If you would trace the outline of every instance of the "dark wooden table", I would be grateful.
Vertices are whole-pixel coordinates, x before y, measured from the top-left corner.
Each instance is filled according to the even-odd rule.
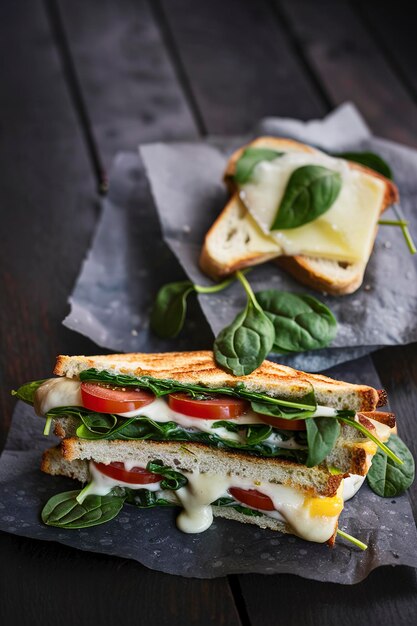
[[[417,88],[415,27],[406,3],[354,2],[327,0],[209,0],[2,0],[0,7],[0,203],[1,217],[0,263],[1,369],[1,448],[4,444],[14,403],[8,391],[21,382],[48,376],[57,353],[98,353],[98,346],[60,325],[69,308],[67,302],[99,217],[98,193],[105,183],[105,172],[117,150],[136,149],[138,142],[247,131],[262,115],[283,115],[305,119],[321,116],[346,99],[356,102],[375,134],[417,146]],[[417,620],[417,585],[414,571],[404,567],[378,569],[364,582],[353,587],[317,583],[292,576],[237,576],[209,581],[177,578],[145,569],[136,562],[77,551],[58,544],[38,542],[2,533],[0,537],[0,624],[125,624],[229,624],[233,625],[302,624],[412,624]],[[412,418],[417,405],[417,362],[415,345],[376,352],[374,362],[396,412],[403,420],[402,434],[417,457]],[[413,509],[417,515],[417,488],[411,490]]]

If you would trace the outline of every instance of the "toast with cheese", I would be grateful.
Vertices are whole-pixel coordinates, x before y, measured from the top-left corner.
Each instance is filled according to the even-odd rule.
[[[270,148],[276,151],[306,153],[317,155],[324,155],[321,151],[296,141],[272,137],[261,137],[236,151],[230,158],[224,176],[225,182],[231,193],[229,201],[206,235],[200,258],[200,268],[213,279],[219,279],[240,269],[272,260],[302,283],[314,289],[336,295],[352,294],[362,283],[364,274],[369,257],[354,262],[300,254],[292,256],[284,255],[277,247],[276,241],[262,230],[241,199],[233,177],[236,169],[236,164],[246,147]],[[383,183],[384,188],[379,207],[380,214],[390,205],[398,201],[398,189],[393,182],[371,169],[352,162],[347,162],[349,168],[365,174]]]

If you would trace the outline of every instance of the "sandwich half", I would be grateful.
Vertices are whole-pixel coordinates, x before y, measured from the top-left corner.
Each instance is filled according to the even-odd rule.
[[[389,206],[398,201],[398,190],[393,182],[371,169],[358,164],[330,156],[308,145],[295,141],[273,137],[260,137],[237,151],[230,157],[225,174],[225,181],[231,193],[229,201],[206,235],[200,258],[200,266],[205,273],[216,280],[240,269],[272,260],[302,283],[314,289],[337,295],[353,293],[362,283],[364,274],[373,246],[380,214]],[[313,166],[318,176],[326,172],[341,181],[339,193],[327,211],[296,227],[273,228],[274,216],[284,197],[294,171]],[[287,205],[293,214],[311,211],[314,201],[332,191],[330,183],[322,189],[313,189],[318,180],[308,181],[308,176],[304,181],[299,180]],[[243,157],[249,153],[249,158],[237,176]],[[264,159],[256,157],[256,150],[261,155]]]
[[[311,541],[333,543],[344,498],[351,497],[362,484],[378,446],[384,446],[395,426],[395,416],[375,410],[387,401],[385,394],[369,386],[349,384],[320,375],[309,374],[266,361],[253,373],[244,377],[233,377],[216,366],[211,351],[154,354],[127,354],[96,356],[59,356],[55,368],[56,378],[28,383],[15,392],[18,397],[33,404],[37,413],[46,417],[46,434],[54,424],[54,431],[61,439],[61,446],[45,451],[41,468],[49,474],[69,476],[87,485],[79,492],[71,492],[68,501],[57,496],[45,506],[43,516],[46,523],[70,528],[101,523],[114,516],[125,502],[141,507],[179,505],[178,527],[185,532],[201,532],[209,527],[214,515],[294,534]],[[90,512],[89,502],[95,503]]]

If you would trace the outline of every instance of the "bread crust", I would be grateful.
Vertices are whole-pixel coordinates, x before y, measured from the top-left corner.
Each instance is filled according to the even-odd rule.
[[[149,376],[164,380],[172,380],[185,384],[201,384],[209,389],[223,386],[233,388],[243,383],[248,391],[264,393],[278,397],[295,397],[304,395],[313,387],[319,404],[340,409],[351,409],[357,411],[374,411],[380,401],[380,393],[370,386],[347,383],[330,378],[321,374],[310,374],[266,360],[251,374],[240,377],[229,374],[217,366],[212,351],[192,351],[188,352],[115,354],[91,356],[74,356],[58,355],[54,371],[56,375],[78,378],[81,371],[92,368],[110,372],[130,375],[138,377]]]
[[[216,281],[240,269],[274,259],[278,266],[283,269],[301,283],[318,291],[329,293],[333,295],[347,295],[353,293],[362,285],[366,264],[362,263],[349,264],[349,273],[344,277],[335,279],[332,275],[320,270],[312,257],[297,255],[293,257],[276,255],[276,252],[247,255],[244,255],[233,263],[227,264],[219,263],[215,257],[210,254],[207,242],[222,219],[230,203],[237,201],[237,189],[233,178],[237,162],[244,150],[250,146],[265,145],[278,149],[291,149],[312,154],[321,152],[310,146],[294,140],[263,136],[258,138],[235,151],[229,159],[224,175],[224,180],[231,194],[232,198],[207,233],[201,251],[199,264],[202,270]],[[385,186],[383,201],[381,207],[381,213],[389,206],[399,200],[398,188],[393,182],[372,169],[356,163],[348,162],[350,168],[370,175],[384,182]]]

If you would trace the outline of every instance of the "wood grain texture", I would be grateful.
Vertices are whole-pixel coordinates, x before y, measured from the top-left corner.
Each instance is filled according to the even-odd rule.
[[[386,58],[359,15],[348,1],[317,0],[315,3],[308,0],[274,0],[285,15],[304,52],[306,58],[317,75],[332,102],[338,104],[348,100],[352,101],[357,105],[375,134],[411,145],[417,141],[417,118],[415,104],[413,98]]]
[[[110,626],[121,624],[125,626],[147,626],[152,624],[177,626],[217,624],[221,626],[239,626],[240,622],[226,580],[221,578],[208,581],[175,577],[149,570],[134,561],[92,553],[81,552],[60,544],[37,541],[0,533],[0,541],[2,560],[8,563],[7,574],[2,575],[0,585],[0,623],[4,626],[19,625],[28,626],[60,624]],[[23,601],[17,601],[18,592]]]
[[[249,0],[211,0],[207,2],[203,0],[161,0],[161,6],[198,105],[209,133],[242,133],[250,130],[260,117],[268,115],[296,116],[305,119],[323,114],[325,105],[295,54],[288,36],[281,24],[277,22],[270,6],[264,1],[253,2]]]
[[[138,144],[161,139],[167,140],[196,137],[196,127],[172,65],[163,44],[161,33],[155,23],[146,0],[90,0],[87,5],[83,0],[59,0],[59,7],[79,82],[89,114],[93,131],[102,159],[108,168],[117,150],[136,150]]]
[[[266,626],[311,626],[324,625],[351,626],[355,624],[365,624],[369,626],[381,626],[386,624],[409,625],[415,623],[417,583],[415,570],[403,567],[377,569],[364,581],[356,585],[349,586],[306,581],[291,575],[266,576],[262,578],[251,575],[240,577],[240,583],[246,603],[246,608],[251,624]]]
[[[367,2],[360,2],[354,0],[354,7],[365,22],[372,30],[373,36],[377,46],[383,51],[394,72],[407,87],[416,101],[417,96],[416,49],[415,20],[411,19],[410,4],[402,0],[395,3],[395,8],[391,3],[381,2],[377,0],[367,0]]]

